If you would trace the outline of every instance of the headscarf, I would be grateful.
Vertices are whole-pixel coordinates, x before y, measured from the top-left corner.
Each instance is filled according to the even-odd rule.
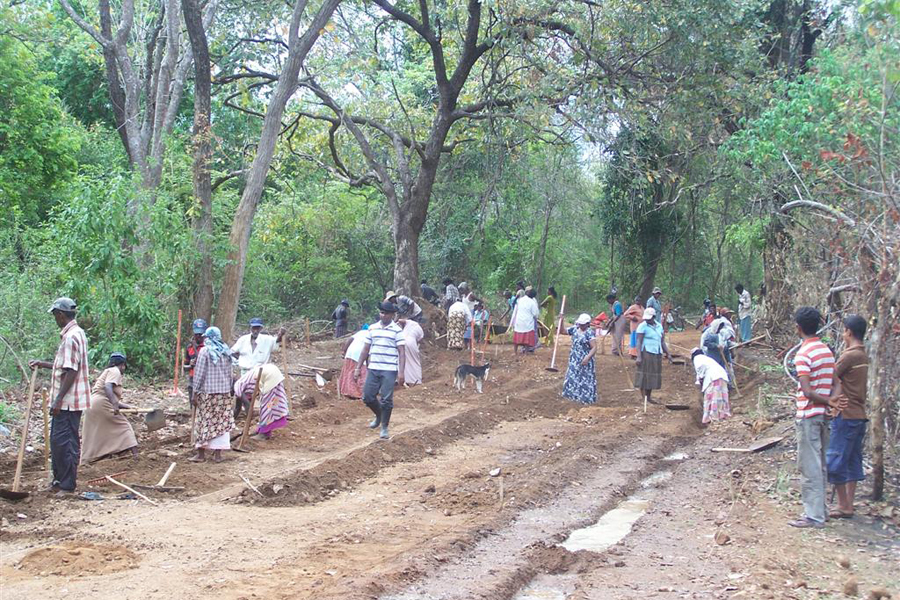
[[[110,355],[108,363],[107,368],[115,367],[121,364],[125,364],[127,360],[125,354],[119,352],[115,352]]]
[[[214,326],[207,328],[204,334],[206,340],[204,345],[213,363],[217,364],[219,360],[222,356],[230,356],[230,348],[222,341],[220,329]]]

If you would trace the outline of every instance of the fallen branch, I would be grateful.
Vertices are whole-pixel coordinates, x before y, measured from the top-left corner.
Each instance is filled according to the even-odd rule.
[[[260,497],[264,497],[264,496],[243,474],[239,474],[239,476],[249,488],[260,496]]]

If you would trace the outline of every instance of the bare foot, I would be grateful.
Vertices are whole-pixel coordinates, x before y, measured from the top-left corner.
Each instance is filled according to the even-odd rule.
[[[212,461],[215,463],[220,463],[224,460],[221,454],[221,451],[218,450],[213,453]]]
[[[206,461],[206,457],[200,454],[197,454],[189,458],[189,462],[201,463]]]

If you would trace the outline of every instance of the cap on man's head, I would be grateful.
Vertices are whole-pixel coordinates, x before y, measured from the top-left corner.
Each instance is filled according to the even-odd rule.
[[[349,300],[345,299],[344,299],[339,303],[341,304],[349,307],[350,305],[350,304]]]
[[[258,317],[257,317],[250,319],[249,325],[251,328],[254,327],[261,327],[265,324],[264,323],[262,319]]]
[[[662,290],[658,287],[654,287],[652,291],[652,294],[662,293]]]
[[[391,290],[386,293],[384,301],[386,302],[390,302],[392,298],[396,297],[398,295],[396,291]]]
[[[192,330],[194,334],[203,334],[206,330],[208,326],[207,322],[203,318],[199,318],[194,320],[192,324]]]
[[[390,302],[382,302],[379,306],[379,311],[386,313],[394,313],[398,312],[398,307],[394,304]]]
[[[66,297],[58,297],[53,303],[47,313],[51,313],[55,310],[59,310],[65,312],[75,312],[77,307],[75,301],[70,298]]]

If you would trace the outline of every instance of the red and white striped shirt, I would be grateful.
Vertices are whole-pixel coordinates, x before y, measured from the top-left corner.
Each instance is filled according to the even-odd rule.
[[[53,364],[51,380],[50,401],[55,402],[65,369],[70,369],[76,371],[75,381],[62,399],[60,405],[61,410],[74,411],[82,411],[90,408],[90,399],[91,391],[88,374],[89,364],[88,360],[86,335],[74,319],[61,330],[61,342],[58,348]]]
[[[835,359],[831,350],[817,336],[804,340],[794,359],[794,363],[798,377],[808,375],[811,389],[818,394],[827,397],[831,395],[835,364]],[[822,404],[815,404],[805,397],[798,383],[796,402],[796,419],[804,419],[819,415],[824,415],[827,411],[827,406]]]

